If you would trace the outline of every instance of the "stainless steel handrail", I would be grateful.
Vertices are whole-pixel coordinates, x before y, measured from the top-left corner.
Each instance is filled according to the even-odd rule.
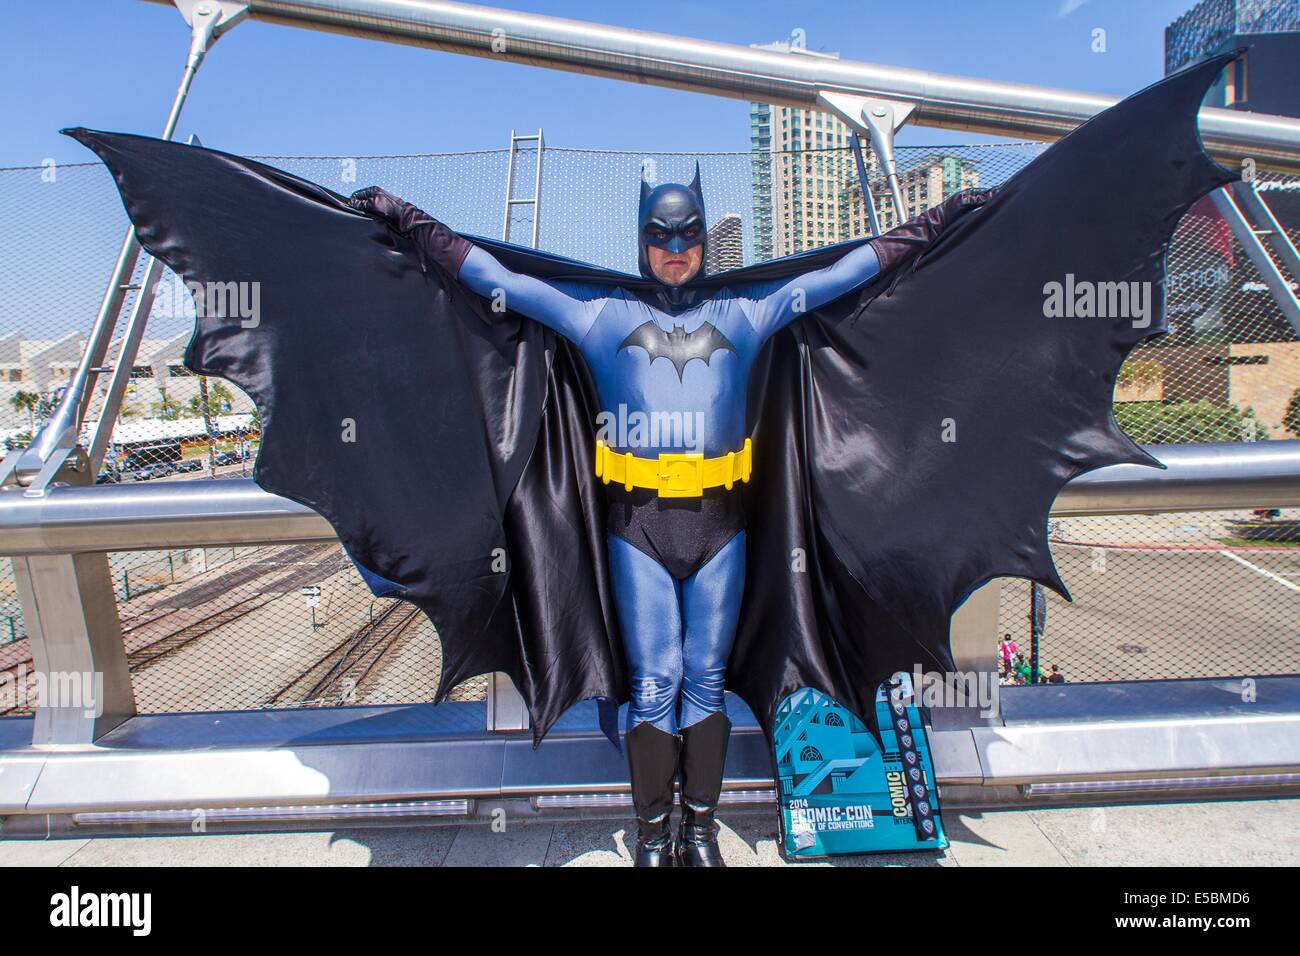
[[[815,109],[821,92],[842,92],[894,99],[915,106],[912,121],[920,125],[1053,141],[1118,100],[1114,96],[789,53],[442,0],[247,0],[248,16],[263,21],[727,97]],[[1201,112],[1201,130],[1207,145],[1219,158],[1236,163],[1249,156],[1259,167],[1300,172],[1300,119],[1206,107]]]
[[[334,537],[328,522],[310,508],[262,490],[250,479],[181,480],[88,487],[59,487],[42,498],[29,498],[13,491],[0,492],[0,556],[12,556],[321,540]],[[1167,470],[1131,465],[1110,466],[1076,478],[1064,488],[1052,511],[1056,516],[1163,512],[1300,506],[1300,440],[1256,443],[1158,446],[1148,449],[1167,466]]]

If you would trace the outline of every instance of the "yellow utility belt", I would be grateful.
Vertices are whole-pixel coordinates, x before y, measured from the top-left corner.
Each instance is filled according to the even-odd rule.
[[[622,484],[628,492],[635,488],[655,489],[660,497],[700,497],[706,488],[722,486],[730,490],[736,481],[748,482],[752,471],[752,441],[747,438],[741,451],[706,459],[702,453],[661,453],[656,459],[640,458],[630,453],[619,454],[614,452],[602,441],[596,441],[595,458],[595,473],[606,485],[612,482]]]

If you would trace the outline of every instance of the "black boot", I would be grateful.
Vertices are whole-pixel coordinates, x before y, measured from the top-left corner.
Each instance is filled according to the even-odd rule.
[[[717,712],[683,730],[680,769],[683,814],[676,847],[678,866],[703,867],[724,867],[717,841],[717,829],[714,818],[720,796],[731,723],[725,713]]]
[[[638,828],[638,835],[633,864],[639,867],[664,867],[673,865],[672,838],[670,819],[674,795],[674,783],[682,739],[676,734],[668,733],[648,722],[641,722],[625,735],[632,792]]]

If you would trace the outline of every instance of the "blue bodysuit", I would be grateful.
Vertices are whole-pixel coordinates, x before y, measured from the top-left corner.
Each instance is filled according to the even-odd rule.
[[[594,379],[600,408],[596,433],[614,450],[652,459],[661,452],[702,452],[707,459],[742,449],[746,435],[746,392],[751,366],[764,340],[796,318],[867,284],[880,272],[873,246],[864,242],[827,267],[788,279],[716,290],[670,312],[652,306],[625,289],[577,282],[548,281],[510,271],[481,246],[473,245],[460,268],[459,279],[474,292],[544,324],[571,341],[582,354]],[[627,730],[646,720],[671,734],[723,709],[724,674],[736,628],[745,575],[745,534],[737,492],[717,488],[696,499],[658,498],[653,490],[639,496],[611,483],[610,531],[607,541],[612,587],[632,680]],[[645,334],[646,322],[694,342],[707,342],[707,359],[698,354],[683,363],[667,353],[651,357]],[[657,547],[651,520],[660,510],[677,526],[671,538],[688,546]],[[692,526],[710,522],[723,533],[692,533]]]

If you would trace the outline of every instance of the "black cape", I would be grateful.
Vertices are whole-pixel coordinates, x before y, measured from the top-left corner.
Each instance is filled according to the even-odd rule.
[[[746,701],[769,736],[783,696],[807,685],[840,701],[876,731],[874,689],[896,671],[954,671],[948,638],[950,615],[975,588],[998,575],[1030,577],[1067,597],[1045,540],[1049,508],[1063,485],[1082,472],[1119,462],[1158,464],[1121,433],[1110,409],[1117,370],[1133,346],[1164,329],[1164,255],[1181,216],[1196,199],[1237,177],[1205,154],[1195,123],[1202,96],[1230,55],[1177,73],[1105,111],[1055,144],[899,271],[802,318],[774,337],[757,361],[749,387],[755,467],[748,487],[748,579],[726,686]],[[186,366],[233,381],[258,404],[264,432],[253,478],[267,491],[304,503],[328,518],[352,559],[429,615],[443,644],[439,699],[468,677],[499,670],[511,676],[528,705],[536,744],[565,710],[582,699],[625,702],[629,684],[608,582],[600,484],[592,474],[595,392],[577,349],[544,327],[514,313],[501,313],[434,266],[425,271],[410,241],[348,206],[341,195],[271,167],[221,152],[137,136],[68,130],[110,168],[142,245],[188,282],[204,284]],[[1127,318],[1047,317],[1045,284],[1072,282],[1151,282],[1153,311],[1145,328]],[[639,278],[472,236],[516,271],[618,285],[649,296],[654,286]],[[853,242],[698,279],[699,295],[726,285],[793,275],[834,262]],[[257,321],[231,314],[217,293],[230,281],[261,284]],[[616,735],[608,707],[601,709],[606,733]]]

